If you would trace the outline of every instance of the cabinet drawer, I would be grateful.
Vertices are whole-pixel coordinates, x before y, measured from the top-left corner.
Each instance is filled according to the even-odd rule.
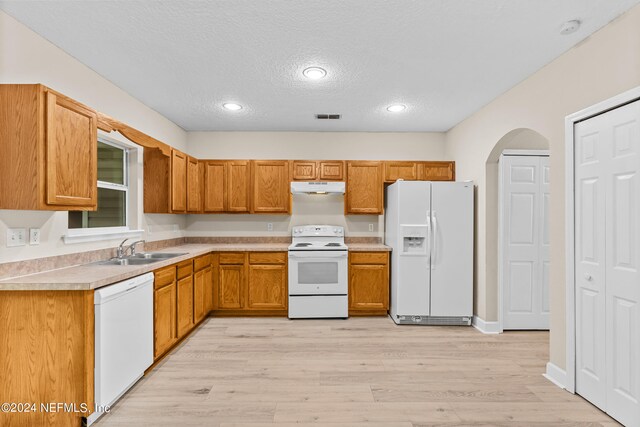
[[[195,258],[194,263],[194,271],[199,271],[211,265],[212,261],[212,255],[208,254]]]
[[[244,264],[245,260],[245,254],[243,253],[221,253],[220,256],[219,260],[220,264]]]
[[[159,289],[170,284],[174,282],[176,277],[176,266],[170,266],[154,271],[154,289]]]
[[[285,264],[287,257],[287,253],[281,252],[253,252],[249,254],[249,260],[250,264]]]
[[[387,264],[388,260],[388,252],[363,252],[361,253],[350,253],[350,264]]]
[[[184,278],[190,275],[192,275],[193,271],[193,259],[181,262],[177,265],[177,279],[179,280]]]

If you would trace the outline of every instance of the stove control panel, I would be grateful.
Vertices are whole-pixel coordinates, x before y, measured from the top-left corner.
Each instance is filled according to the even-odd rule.
[[[340,226],[326,225],[306,225],[304,226],[297,226],[293,227],[292,232],[292,236],[297,237],[344,237],[344,227]]]

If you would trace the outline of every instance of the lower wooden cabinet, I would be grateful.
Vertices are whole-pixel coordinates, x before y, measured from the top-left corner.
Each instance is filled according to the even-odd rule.
[[[214,278],[214,313],[224,315],[286,315],[288,306],[287,279],[287,252],[250,252],[248,253],[221,253],[219,257],[218,276],[216,281]]]
[[[176,319],[177,311],[176,276],[176,266],[170,266],[156,271],[154,275],[154,359],[157,359],[176,343],[177,339]]]
[[[349,315],[386,315],[389,307],[389,259],[388,252],[358,252],[349,254]]]
[[[212,277],[212,258],[211,253],[194,259],[194,271],[193,278],[194,288],[193,297],[193,320],[194,324],[199,323],[211,309],[212,301],[213,284]]]
[[[177,323],[178,337],[180,338],[190,331],[194,324],[193,319],[193,276],[189,276],[177,281]]]

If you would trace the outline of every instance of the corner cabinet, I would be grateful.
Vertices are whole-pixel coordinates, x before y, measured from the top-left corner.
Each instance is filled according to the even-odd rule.
[[[289,165],[288,161],[254,160],[251,166],[252,188],[252,213],[278,213],[291,214],[291,198],[289,182]]]
[[[389,252],[351,252],[349,255],[349,315],[386,315],[389,308]]]
[[[96,210],[97,203],[97,112],[42,85],[24,85],[2,84],[0,88],[0,109],[3,113],[0,119],[0,148],[2,152],[0,159],[0,209],[45,210]]]
[[[347,161],[347,181],[345,199],[345,214],[360,214],[379,215],[383,213],[383,166],[382,162],[374,161]]]

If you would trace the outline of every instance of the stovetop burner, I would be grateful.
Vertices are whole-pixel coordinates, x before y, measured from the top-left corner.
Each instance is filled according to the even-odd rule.
[[[338,247],[343,246],[339,243],[328,243],[324,246],[329,247]]]
[[[297,247],[306,247],[311,246],[311,243],[298,243],[294,246]]]

